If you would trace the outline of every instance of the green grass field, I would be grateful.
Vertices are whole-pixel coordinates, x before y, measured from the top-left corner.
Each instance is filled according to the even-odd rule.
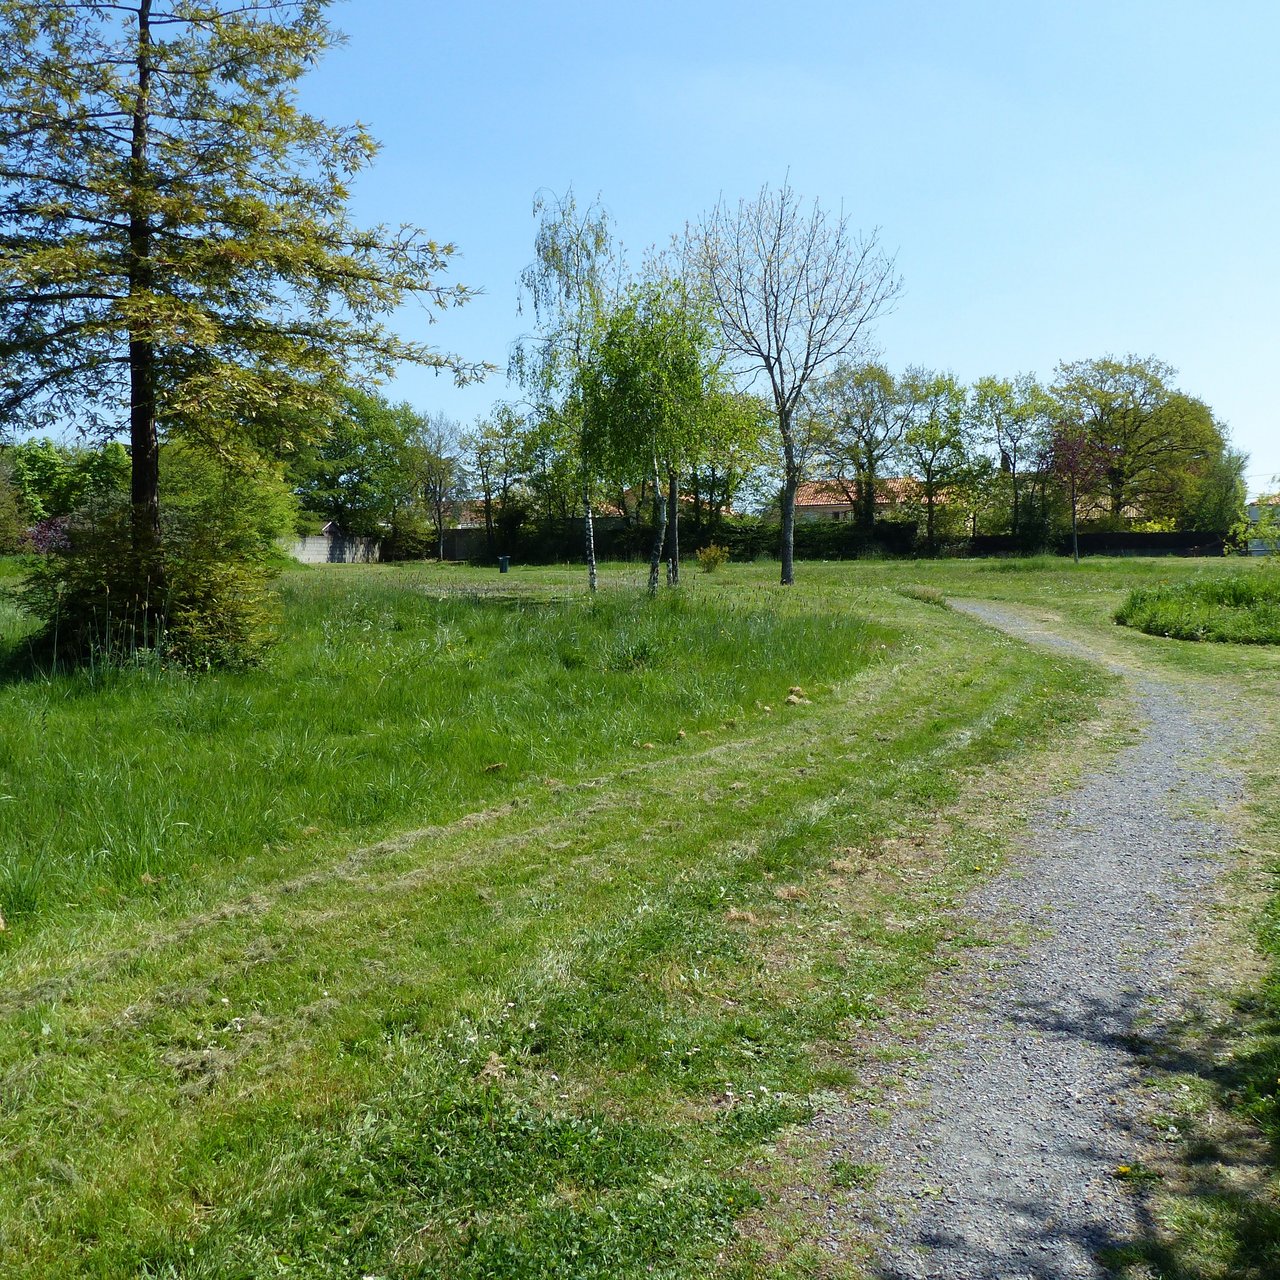
[[[796,589],[781,591],[769,564],[690,575],[677,596],[645,599],[642,568],[609,567],[592,602],[576,569],[324,568],[284,575],[284,633],[266,669],[195,680],[153,670],[38,675],[10,662],[0,701],[0,1089],[0,1273],[7,1276],[580,1277],[816,1274],[750,1167],[757,1152],[806,1115],[815,1091],[856,1086],[861,1066],[849,1038],[918,997],[924,977],[967,945],[944,908],[999,864],[1021,811],[1085,763],[1080,726],[1096,752],[1115,729],[1111,679],[1094,665],[1028,650],[937,604],[952,595],[1014,600],[1201,681],[1233,680],[1250,699],[1276,690],[1275,651],[1179,646],[1115,627],[1109,619],[1128,589],[1224,571],[1219,565],[1147,562],[800,564]],[[20,649],[22,624],[13,610],[0,614],[1,643]]]

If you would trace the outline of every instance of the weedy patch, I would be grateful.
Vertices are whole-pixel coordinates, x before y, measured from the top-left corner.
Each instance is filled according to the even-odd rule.
[[[867,1188],[873,1185],[883,1171],[883,1166],[869,1163],[858,1163],[843,1159],[836,1159],[829,1165],[831,1186],[840,1189]]]
[[[1212,575],[1188,581],[1134,589],[1115,613],[1115,621],[1154,636],[1184,640],[1239,644],[1280,645],[1280,573],[1270,570],[1222,576]]]
[[[941,608],[949,608],[945,595],[942,591],[935,587],[925,585],[908,583],[894,588],[899,595]]]

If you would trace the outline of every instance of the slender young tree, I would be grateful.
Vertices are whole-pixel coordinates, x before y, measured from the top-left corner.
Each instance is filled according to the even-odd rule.
[[[1082,424],[1077,422],[1059,422],[1053,429],[1049,449],[1050,471],[1067,489],[1071,513],[1072,559],[1079,564],[1078,521],[1078,507],[1081,496],[1094,494],[1105,482],[1109,468],[1113,463],[1116,446],[1103,444]]]
[[[966,479],[969,463],[965,435],[966,391],[952,375],[914,369],[902,379],[901,394],[912,407],[912,422],[904,434],[903,452],[918,476],[926,510],[926,545],[930,555],[937,551],[937,507],[948,486],[956,485]]]
[[[776,416],[781,453],[781,583],[793,584],[795,495],[816,444],[813,415],[801,413],[801,401],[812,378],[827,365],[856,350],[874,320],[888,311],[902,286],[892,261],[879,250],[877,233],[858,235],[843,212],[830,216],[815,202],[808,210],[786,180],[776,192],[765,185],[753,201],[740,200],[735,208],[721,202],[690,232],[691,248],[704,274],[720,325],[724,351],[747,372],[766,377]]]
[[[1021,485],[1029,460],[1046,437],[1052,412],[1052,402],[1032,374],[1022,374],[1013,379],[1003,379],[991,376],[981,378],[974,386],[970,404],[970,412],[976,433],[997,451],[1001,473],[1008,475],[1011,492],[1011,533],[1016,538],[1022,534],[1021,507]]]
[[[0,359],[6,374],[0,412],[30,428],[72,419],[103,438],[126,433],[130,444],[132,582],[154,612],[164,610],[166,570],[159,496],[159,442],[168,437],[251,469],[261,422],[322,419],[353,364],[376,374],[406,359],[468,376],[479,369],[390,332],[380,321],[408,294],[448,307],[469,297],[466,287],[437,282],[454,249],[411,227],[361,229],[346,210],[351,177],[371,161],[377,146],[362,127],[333,127],[299,109],[296,85],[308,67],[339,40],[323,16],[329,0],[0,0]]]
[[[554,417],[571,432],[579,470],[578,482],[583,506],[585,554],[590,592],[597,590],[592,499],[599,459],[589,453],[590,434],[585,420],[584,375],[594,357],[602,317],[618,287],[621,263],[611,237],[608,214],[597,201],[580,212],[571,188],[563,197],[540,193],[534,199],[534,216],[540,219],[535,241],[535,261],[521,273],[520,284],[538,327],[535,333],[521,337],[513,347],[508,374],[531,391],[542,417]]]
[[[525,448],[524,421],[511,405],[501,404],[495,407],[490,417],[477,422],[472,430],[463,434],[460,439],[481,499],[485,522],[487,554],[491,560],[506,546],[507,520],[511,491],[520,476]]]
[[[648,590],[656,594],[664,542],[668,542],[672,584],[678,581],[678,517],[679,483],[711,430],[720,376],[708,322],[680,282],[657,278],[632,287],[604,320],[597,351],[585,381],[587,416],[592,451],[625,481],[646,474],[653,481],[654,527]]]
[[[419,416],[409,440],[409,457],[416,490],[427,509],[435,535],[437,560],[444,560],[444,534],[449,515],[463,494],[465,476],[462,460],[461,431],[457,421],[440,412]]]

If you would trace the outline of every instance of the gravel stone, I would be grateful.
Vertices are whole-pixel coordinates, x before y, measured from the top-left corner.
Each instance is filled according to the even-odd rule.
[[[1225,716],[1207,717],[1191,707],[1172,682],[1109,663],[1130,685],[1139,739],[1032,820],[1027,856],[970,897],[967,912],[1004,943],[970,952],[946,1016],[924,1033],[918,1069],[889,1099],[821,1112],[815,1123],[830,1143],[832,1157],[880,1165],[884,1171],[872,1188],[828,1205],[829,1247],[838,1252],[849,1238],[874,1242],[880,1280],[1088,1280],[1107,1275],[1098,1253],[1139,1238],[1138,1201],[1114,1174],[1160,1137],[1145,1118],[1138,1087],[1150,1070],[1141,1060],[1178,999],[1172,984],[1199,908],[1211,898],[1232,841],[1222,821],[1210,819],[1238,795],[1238,784],[1222,770],[1237,732]],[[1001,605],[952,601],[953,606],[1021,639],[1098,660],[1098,655]]]

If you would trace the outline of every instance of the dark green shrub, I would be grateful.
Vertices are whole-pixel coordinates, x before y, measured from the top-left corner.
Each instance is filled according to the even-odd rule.
[[[46,541],[44,554],[33,557],[19,594],[23,607],[43,624],[37,643],[67,661],[133,662],[145,658],[192,669],[231,668],[256,664],[273,638],[275,617],[268,586],[273,570],[275,540],[293,527],[295,504],[275,471],[266,469],[252,475],[231,471],[188,449],[171,446],[162,455],[161,542],[149,555],[140,556],[134,546],[131,510],[126,498],[113,496],[74,514]]]
[[[11,481],[11,476],[7,463],[0,458],[0,555],[10,554],[18,550],[22,542],[25,529],[19,505],[17,492]]]
[[[394,518],[389,534],[382,540],[381,559],[385,561],[421,560],[435,557],[437,549],[437,543],[434,526],[423,511],[409,510],[399,514]]]

